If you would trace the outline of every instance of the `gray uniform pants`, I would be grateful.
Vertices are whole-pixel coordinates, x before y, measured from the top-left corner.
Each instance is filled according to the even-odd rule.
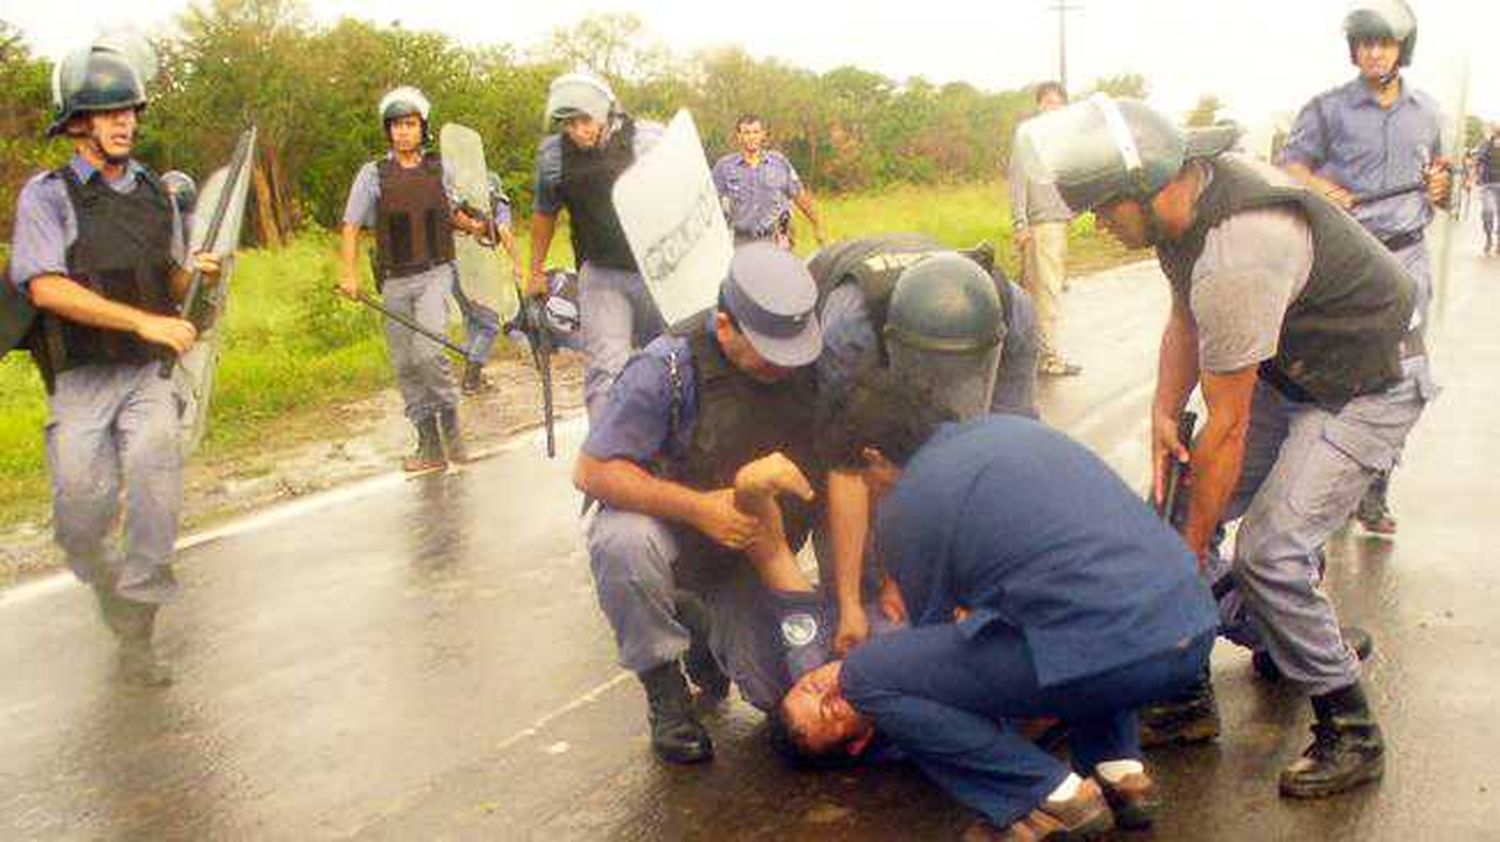
[[[689,647],[690,635],[674,616],[674,593],[681,587],[701,596],[712,616],[711,650],[747,701],[765,710],[779,699],[789,684],[785,664],[785,649],[779,642],[775,610],[749,562],[736,554],[706,560],[681,555],[679,534],[666,522],[643,514],[601,507],[588,530],[588,550],[599,603],[615,634],[621,666],[638,673],[680,657]]]
[[[179,409],[171,380],[158,377],[158,363],[135,365],[89,365],[59,373],[50,402],[45,444],[52,478],[55,537],[76,577],[90,585],[117,574],[116,592],[125,599],[164,604],[177,591],[169,563],[177,535],[182,493],[182,462],[179,446]],[[124,556],[108,538],[120,516],[123,489],[124,509]]]
[[[587,412],[591,421],[597,417],[610,388],[628,360],[632,350],[646,345],[665,329],[663,319],[639,273],[585,262],[579,272],[579,304],[582,339],[587,359],[585,378],[585,399]]]
[[[407,418],[415,424],[445,409],[456,407],[459,400],[458,391],[450,374],[445,352],[441,345],[388,318],[385,322],[386,338]],[[452,265],[445,263],[416,274],[385,280],[381,289],[385,306],[393,311],[411,318],[421,325],[439,334],[447,334],[447,296],[454,277]]]
[[[1359,679],[1359,659],[1344,645],[1333,606],[1321,589],[1323,547],[1332,533],[1346,522],[1371,480],[1380,472],[1389,471],[1398,460],[1408,434],[1436,390],[1429,375],[1425,356],[1403,360],[1404,379],[1383,393],[1358,397],[1335,414],[1308,403],[1293,402],[1262,382],[1256,386],[1241,478],[1225,520],[1241,518],[1232,564],[1239,586],[1225,602],[1226,626],[1245,620],[1283,674],[1315,696],[1348,686]]]

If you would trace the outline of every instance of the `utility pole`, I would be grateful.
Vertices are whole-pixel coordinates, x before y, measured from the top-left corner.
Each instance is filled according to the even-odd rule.
[[[1064,0],[1057,0],[1047,8],[1058,13],[1058,63],[1059,67],[1058,80],[1064,90],[1068,92],[1067,73],[1066,18],[1068,12],[1075,11],[1081,11],[1083,7],[1079,5],[1070,5]]]

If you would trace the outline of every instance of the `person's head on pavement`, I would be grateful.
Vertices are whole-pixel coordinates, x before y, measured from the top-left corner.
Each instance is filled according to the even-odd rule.
[[[774,383],[785,379],[796,369],[814,363],[822,349],[821,330],[816,316],[817,286],[803,263],[788,251],[767,242],[755,242],[736,248],[726,279],[722,282],[713,327],[716,338],[726,358],[744,373],[762,383]]]
[[[835,660],[802,675],[784,697],[771,718],[772,742],[784,756],[795,763],[806,766],[839,765],[857,757],[868,748],[876,733],[872,722],[854,709],[843,695],[840,682],[843,660]]]
[[[1100,224],[1128,248],[1150,248],[1183,235],[1195,219],[1195,203],[1203,183],[1203,172],[1197,162],[1215,157],[1231,148],[1240,135],[1237,126],[1221,125],[1200,129],[1184,129],[1140,101],[1097,94],[1085,100],[1031,119],[1020,128],[1016,154],[1022,156],[1022,169],[1037,181],[1054,183],[1067,206],[1076,213],[1092,211]]]

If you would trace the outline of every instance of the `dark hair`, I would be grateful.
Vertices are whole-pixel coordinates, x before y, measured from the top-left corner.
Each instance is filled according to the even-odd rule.
[[[1039,105],[1043,98],[1050,93],[1054,93],[1060,97],[1064,103],[1068,102],[1068,96],[1066,90],[1060,82],[1052,80],[1048,80],[1037,84],[1034,91],[1034,102]]]
[[[913,379],[896,375],[888,369],[877,368],[860,375],[849,387],[826,397],[819,410],[817,450],[823,465],[830,469],[856,469],[864,466],[863,449],[874,447],[897,466],[904,466],[940,423],[956,420],[956,416],[936,399],[928,388]]]
[[[785,697],[771,710],[767,714],[767,736],[773,748],[789,767],[804,770],[838,770],[851,768],[861,763],[861,758],[842,750],[842,746],[822,753],[810,751],[801,737],[791,726],[783,712]]]
[[[723,313],[727,318],[731,326],[737,330],[743,332],[738,319],[729,307],[727,301],[727,297],[723,286],[721,285],[716,305],[717,312]]]
[[[757,114],[749,112],[740,115],[736,120],[735,127],[736,131],[751,123],[763,123],[762,118]]]

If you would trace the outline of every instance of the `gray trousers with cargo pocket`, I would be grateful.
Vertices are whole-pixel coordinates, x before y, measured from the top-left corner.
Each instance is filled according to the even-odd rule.
[[[116,578],[115,590],[121,597],[140,602],[165,603],[177,592],[169,561],[177,535],[182,493],[182,459],[179,446],[179,409],[172,380],[158,377],[158,362],[129,365],[86,365],[59,373],[49,405],[45,444],[52,480],[54,535],[77,579],[92,585]],[[110,537],[120,519],[123,500],[123,552]]]
[[[1424,355],[1403,360],[1403,380],[1384,392],[1355,398],[1335,414],[1310,403],[1293,402],[1262,381],[1256,386],[1240,481],[1224,520],[1241,519],[1231,562],[1238,587],[1220,603],[1226,636],[1264,648],[1283,674],[1316,696],[1354,684],[1360,677],[1359,660],[1343,642],[1334,608],[1321,587],[1324,544],[1347,521],[1371,480],[1396,465],[1408,434],[1436,392]]]
[[[385,330],[391,361],[405,408],[405,416],[416,424],[444,410],[456,407],[459,401],[458,389],[451,375],[443,346],[390,319],[385,320]],[[381,291],[385,306],[436,333],[446,336],[448,319],[447,298],[454,277],[452,263],[444,263],[419,273],[384,280]]]

